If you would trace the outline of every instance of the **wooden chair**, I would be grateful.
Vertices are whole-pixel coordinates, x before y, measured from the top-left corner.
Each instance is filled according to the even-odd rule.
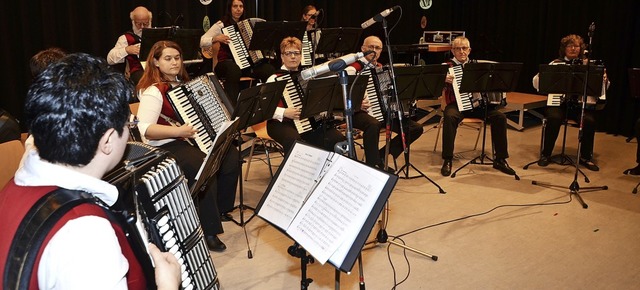
[[[12,140],[4,143],[0,143],[0,164],[3,164],[0,167],[0,188],[3,188],[13,177],[20,164],[21,159],[25,151],[23,143],[19,140]]]
[[[138,102],[134,103],[129,104],[131,113],[134,115],[137,115],[137,113],[139,106],[140,103]]]
[[[268,165],[269,172],[271,177],[273,177],[273,166],[271,162],[272,153],[279,153],[280,157],[283,157],[284,155],[282,146],[274,140],[268,135],[266,125],[268,121],[264,121],[264,122],[251,126],[253,131],[256,136],[248,142],[251,142],[250,151],[247,162],[247,166],[244,178],[247,182],[251,163],[255,159],[263,162]],[[260,143],[259,144],[263,150],[261,153],[264,153],[265,157],[256,157],[256,143]]]

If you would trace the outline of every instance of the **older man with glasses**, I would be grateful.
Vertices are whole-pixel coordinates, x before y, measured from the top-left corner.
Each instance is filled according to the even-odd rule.
[[[443,164],[441,170],[442,176],[449,176],[451,172],[452,163],[455,139],[458,126],[462,119],[466,117],[485,118],[484,107],[480,106],[469,111],[461,112],[457,105],[453,84],[454,76],[448,73],[445,80],[445,87],[443,90],[443,95],[446,105],[443,110],[443,119],[442,128],[443,132],[442,141],[442,152]],[[495,158],[493,162],[493,167],[508,175],[515,175],[515,171],[509,166],[506,160],[509,156],[507,146],[507,124],[506,116],[498,110],[497,106],[489,104],[484,104],[488,107],[485,121],[491,123],[491,135]],[[464,65],[468,63],[475,63],[476,61],[469,58],[471,50],[470,41],[465,37],[457,37],[452,43],[452,53],[454,57],[446,63],[450,66]]]
[[[384,125],[380,123],[377,119],[368,114],[370,103],[366,96],[364,97],[361,108],[356,108],[353,117],[353,127],[363,131],[363,144],[366,163],[371,166],[375,166],[382,169],[384,165],[383,161],[386,153],[386,146],[378,149],[380,130]],[[346,69],[349,74],[353,74],[368,67],[382,67],[382,64],[378,63],[378,59],[383,50],[383,45],[381,39],[376,36],[369,36],[364,39],[361,49],[362,52],[372,52],[356,62]],[[398,133],[389,143],[389,153],[394,160],[398,158],[404,151],[404,148],[398,117],[394,115],[391,131]],[[411,144],[421,136],[423,132],[422,126],[409,118],[402,118],[407,122],[403,124],[407,145]]]
[[[107,56],[107,61],[109,65],[124,64],[126,65],[124,70],[125,74],[134,85],[137,84],[144,71],[139,59],[140,47],[142,40],[142,32],[143,28],[151,28],[152,14],[146,7],[139,6],[129,13],[132,25],[132,30],[126,32],[119,37],[114,47],[109,52]]]

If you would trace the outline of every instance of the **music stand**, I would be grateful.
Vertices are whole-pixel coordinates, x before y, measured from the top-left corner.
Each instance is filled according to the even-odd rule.
[[[329,28],[321,29],[321,36],[319,38],[315,53],[321,54],[336,53],[349,53],[355,51],[359,51],[358,47],[361,34],[362,34],[362,28],[346,28],[341,27],[337,28]]]
[[[379,221],[380,228],[377,234],[374,243],[387,243],[390,245],[394,245],[432,259],[434,261],[438,261],[438,256],[430,254],[395,241],[396,240],[389,240],[386,230],[386,226],[388,222],[388,218],[387,213],[389,209],[388,200],[385,204],[381,219]],[[391,93],[391,97],[396,103],[400,103],[397,91],[395,69],[393,63],[393,56],[391,50],[391,46],[389,38],[389,33],[386,18],[382,18],[382,22],[385,38],[385,46],[387,49],[387,54],[389,58],[389,65],[391,76],[392,87],[390,91]],[[404,135],[403,112],[400,110],[398,114],[400,134],[402,137],[404,151],[408,151],[406,145],[406,140]],[[390,121],[392,114],[391,110],[388,110],[387,115],[387,138],[390,138]],[[384,170],[388,169],[388,165],[386,161],[386,157],[389,152],[389,146],[386,146],[385,153]],[[361,275],[360,280],[364,281],[364,277]],[[360,258],[360,264],[362,268],[362,262]],[[361,285],[365,285],[362,281]],[[444,191],[440,188],[441,192]]]
[[[175,42],[180,46],[183,52],[182,58],[186,61],[196,60],[201,59],[199,42],[203,32],[199,29],[185,29],[174,26],[169,27],[155,28],[143,28],[142,33],[142,39],[139,56],[141,61],[146,61],[151,48],[157,41],[167,40]]]
[[[292,36],[302,40],[304,32],[306,31],[306,26],[307,22],[299,21],[292,21],[288,22],[282,21],[268,21],[264,22],[257,22],[253,28],[253,35],[248,50],[263,50],[272,51],[279,50],[280,41],[286,37]]]
[[[309,80],[306,87],[306,96],[302,101],[302,109],[300,119],[309,118],[324,112],[332,112],[335,110],[344,110],[344,104],[340,101],[342,98],[342,93],[339,81],[340,79],[332,76],[323,78]],[[354,89],[354,94],[363,96],[366,89],[367,78],[360,78],[356,80],[356,76],[348,76],[349,87],[355,84]]]
[[[233,137],[232,133],[236,131],[238,124],[237,120],[233,120],[227,127],[220,129],[215,138],[212,146],[205,158],[198,172],[195,177],[195,181],[191,186],[190,190],[192,197],[196,197],[199,193],[205,189],[210,178],[217,173],[220,167],[222,159],[224,159],[224,155],[227,151]]]
[[[539,91],[546,94],[580,95],[582,100],[581,115],[579,126],[578,141],[577,158],[580,158],[583,131],[584,115],[588,95],[593,96],[599,96],[602,92],[602,87],[604,71],[604,66],[600,65],[592,65],[588,63],[587,65],[540,65],[540,72]],[[593,186],[580,188],[579,184],[577,181],[579,170],[579,162],[575,162],[575,169],[574,178],[571,184],[567,187],[565,187],[544,182],[532,181],[532,184],[552,188],[565,188],[569,189],[570,193],[575,195],[577,199],[585,210],[588,206],[579,194],[580,189],[590,191],[607,190],[609,186]]]
[[[232,114],[232,118],[237,119],[237,137],[239,150],[238,151],[240,156],[239,161],[240,170],[239,171],[239,205],[233,208],[239,210],[239,220],[230,219],[237,225],[242,227],[244,232],[248,250],[248,258],[252,259],[252,254],[245,225],[255,216],[255,209],[244,204],[244,195],[242,173],[242,165],[244,162],[242,158],[242,153],[240,149],[242,143],[240,131],[251,126],[272,118],[278,104],[279,96],[281,96],[287,82],[283,81],[266,83],[259,86],[251,87],[241,91],[238,98],[238,102]],[[244,218],[244,212],[245,208],[254,211],[254,212],[246,221]]]
[[[434,98],[441,95],[445,82],[444,82],[448,69],[447,65],[436,64],[434,65],[429,65],[409,67],[399,67],[395,68],[398,101],[400,101],[399,107],[402,108],[403,104],[407,104],[415,100],[417,96],[425,96]],[[404,172],[404,178],[409,179],[416,178],[421,176],[427,179],[438,188],[441,194],[446,192],[436,183],[410,163],[410,145],[408,141],[406,145],[407,149],[404,152],[405,164],[397,172]],[[409,176],[409,169],[412,168],[420,174],[417,176]],[[387,132],[386,148],[388,148],[390,140],[390,132]],[[393,119],[388,111],[387,122]],[[398,113],[403,113],[401,109]]]
[[[508,92],[515,90],[520,72],[522,67],[522,63],[467,63],[463,69],[463,74],[460,87],[460,92],[482,93],[484,110],[483,137],[481,154],[467,162],[452,173],[450,177],[454,178],[457,172],[470,164],[489,165],[493,165],[493,160],[485,154],[486,134],[486,128],[489,102],[487,98],[487,93]],[[514,175],[516,180],[521,180],[516,172]],[[491,162],[485,163],[485,159]]]

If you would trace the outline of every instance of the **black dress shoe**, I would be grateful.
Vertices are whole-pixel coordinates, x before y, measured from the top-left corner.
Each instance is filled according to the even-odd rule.
[[[592,159],[588,159],[580,158],[579,160],[579,164],[592,171],[599,171],[599,167],[594,163]]]
[[[220,219],[222,222],[226,222],[233,221],[233,216],[232,218],[231,214],[227,213],[223,213],[222,215],[221,213]]]
[[[210,251],[218,252],[222,252],[226,250],[226,245],[216,236],[207,236],[206,238],[206,242],[207,246]]]
[[[506,159],[500,158],[496,158],[493,163],[493,168],[497,169],[506,174],[510,175],[514,175],[516,174],[514,170],[510,167],[506,161]]]
[[[537,163],[538,166],[545,167],[549,165],[550,163],[550,157],[548,156],[543,156],[545,155],[541,156]]]
[[[441,168],[441,174],[444,176],[450,176],[452,167],[452,160],[448,159],[445,159],[443,164]]]
[[[624,174],[635,175],[640,175],[640,165],[639,163],[636,167],[629,169],[625,170],[624,173]]]

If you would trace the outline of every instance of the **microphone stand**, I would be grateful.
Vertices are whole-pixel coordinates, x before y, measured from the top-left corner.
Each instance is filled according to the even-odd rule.
[[[400,131],[404,151],[406,172],[407,176],[409,168],[408,166],[409,148],[405,138],[402,107],[399,102],[398,96],[396,90],[396,83],[395,74],[393,66],[393,60],[387,25],[386,18],[382,18],[382,22],[385,34],[385,44],[388,53],[390,70],[393,87],[390,91],[392,92],[392,97],[398,105],[397,108],[397,112]],[[386,226],[388,218],[387,213],[389,209],[389,205],[387,201],[383,210],[381,220],[379,221],[380,227],[374,242],[379,243],[388,243],[427,257],[437,262],[438,257],[425,252],[397,242],[393,240],[389,240],[386,230]],[[389,154],[391,123],[391,108],[387,106],[389,109],[387,113],[386,128],[386,141],[384,163],[384,170],[388,169],[387,158]],[[440,189],[440,193],[444,193],[441,187],[421,172],[411,165],[412,167]]]
[[[396,78],[391,47],[389,37],[386,18],[382,18],[382,22],[385,34],[385,45],[387,49],[391,77],[393,86],[390,90],[392,94],[391,98],[395,101],[396,106],[395,110],[398,117],[398,121],[402,140],[403,149],[403,153],[405,164],[397,170],[397,172],[400,178],[411,179],[421,177],[425,178],[438,188],[439,192],[443,194],[446,192],[439,185],[410,163],[410,146],[405,133],[405,125],[403,107],[398,96]],[[388,159],[391,135],[391,123],[392,121],[391,106],[387,106],[388,110],[387,109],[386,128],[386,138],[384,162],[385,171],[388,167]],[[416,176],[409,177],[409,171],[411,167],[419,174]],[[404,172],[404,177],[399,174],[400,172]]]
[[[353,126],[353,114],[352,101],[351,97],[348,93],[347,87],[348,85],[348,75],[344,68],[338,72],[338,76],[342,91],[345,111],[344,116],[346,124],[346,140],[335,144],[335,152],[342,154],[347,153],[347,156],[352,159],[357,160],[356,153],[354,149]],[[362,254],[358,254],[360,288],[361,290],[365,289],[363,270]],[[340,288],[340,271],[337,267],[335,270],[335,288],[336,290]]]

